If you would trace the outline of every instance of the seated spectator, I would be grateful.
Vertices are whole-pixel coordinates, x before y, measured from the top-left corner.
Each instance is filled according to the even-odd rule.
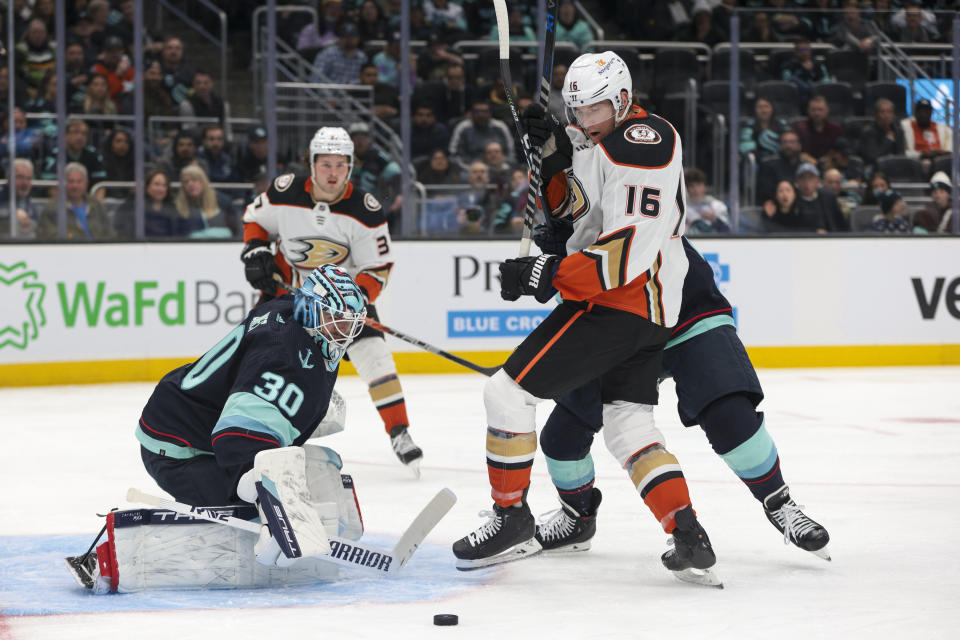
[[[467,166],[472,161],[481,157],[486,146],[490,141],[499,141],[506,151],[507,157],[514,157],[513,138],[511,132],[503,122],[492,118],[491,107],[485,102],[477,100],[472,107],[469,118],[463,120],[452,130],[449,149],[451,157],[463,166]]]
[[[86,15],[90,22],[90,36],[91,42],[96,49],[102,50],[107,34],[110,10],[110,4],[109,0],[90,0],[86,7]]]
[[[107,38],[112,37],[119,37],[126,47],[133,47],[133,41],[134,27],[133,23],[135,4],[134,0],[120,0],[116,5],[116,10],[111,11],[108,16],[108,25],[106,31]],[[145,32],[146,37],[144,43],[145,49],[154,44],[149,35]]]
[[[460,3],[447,0],[425,0],[423,6],[425,22],[446,40],[450,41],[463,39],[466,35],[467,25],[463,8]]]
[[[893,190],[889,190],[880,195],[879,202],[882,213],[877,215],[873,220],[870,226],[871,231],[889,234],[911,234],[911,228],[904,216],[906,212],[906,205],[900,194]]]
[[[818,163],[822,173],[832,168],[840,171],[844,183],[848,188],[859,190],[865,179],[863,162],[861,158],[851,155],[851,146],[849,140],[842,136],[836,139],[832,148]]]
[[[876,42],[869,26],[862,19],[861,11],[856,0],[846,0],[843,9],[843,19],[837,29],[833,38],[834,44],[841,48],[846,48],[868,54],[876,47]]]
[[[154,167],[146,172],[144,178],[144,230],[146,238],[161,237],[180,237],[187,236],[186,219],[181,218],[173,203],[169,179],[161,169]],[[134,220],[135,198],[132,194],[118,209],[115,224],[118,236],[122,238],[132,238],[134,234]]]
[[[163,76],[163,83],[166,89],[175,105],[179,105],[187,97],[192,86],[194,71],[184,63],[184,49],[182,41],[176,37],[169,37],[164,41],[161,53],[161,65]]]
[[[194,74],[191,93],[179,104],[179,115],[183,117],[216,118],[222,127],[226,127],[230,117],[230,105],[214,92],[214,82],[210,73],[206,71],[199,71]],[[196,126],[188,123],[183,126]]]
[[[182,168],[179,176],[181,186],[174,203],[180,219],[177,223],[177,236],[185,236],[190,239],[228,238],[233,235],[230,224],[233,211],[228,199],[220,197],[210,185],[205,171],[195,163]]]
[[[34,128],[28,126],[28,122],[24,113],[20,108],[14,107],[14,135],[15,157],[22,158],[33,158],[40,148],[42,137]],[[9,166],[8,149],[8,135],[4,132],[0,137],[0,157],[5,168]],[[5,109],[0,116],[4,119],[4,125],[9,120]]]
[[[787,0],[769,0],[768,4],[775,10],[772,14],[770,19],[776,42],[798,42],[809,38],[808,28],[791,9]]]
[[[802,161],[809,161],[811,159],[802,157],[799,139],[795,131],[788,129],[780,135],[780,151],[776,157],[767,159],[759,165],[756,189],[758,201],[763,202],[773,199],[778,184],[783,180],[788,180],[792,182]]]
[[[189,165],[196,164],[201,168],[206,176],[208,169],[204,161],[197,157],[197,146],[194,134],[191,130],[182,130],[176,134],[167,152],[157,162],[157,166],[166,172],[169,179],[173,181],[179,177],[183,169]]]
[[[871,176],[863,195],[862,204],[867,205],[879,205],[879,196],[891,188],[890,182],[888,176],[884,173],[880,171],[875,171]]]
[[[861,197],[859,191],[844,182],[843,174],[837,169],[832,168],[825,171],[823,175],[823,187],[836,197],[842,213],[845,219],[849,220],[850,212],[854,208],[860,204]]]
[[[386,39],[383,49],[374,55],[371,62],[375,67],[378,73],[379,81],[399,88],[400,41],[401,37],[399,32],[391,32]],[[410,59],[416,64],[416,57],[414,54]],[[415,80],[416,76],[414,72],[413,79]]]
[[[766,158],[776,156],[780,150],[780,136],[788,127],[786,121],[775,115],[773,103],[767,97],[759,96],[755,99],[754,110],[754,116],[743,123],[740,130],[740,154],[754,153],[758,162]]]
[[[25,105],[24,111],[28,113],[56,113],[56,102],[57,76],[55,70],[48,70],[44,76],[40,88],[35,97],[28,100]],[[56,137],[56,126],[55,121],[50,120],[49,123],[52,127],[47,124],[48,121],[42,121],[43,125],[38,122],[38,128],[42,129],[45,135],[49,133],[52,137]]]
[[[430,104],[424,103],[415,106],[412,117],[411,138],[411,156],[416,159],[427,156],[435,149],[446,149],[449,143],[450,133],[446,126],[437,121],[433,108]]]
[[[73,107],[72,112],[88,115],[112,115],[118,113],[117,106],[111,97],[108,80],[102,73],[93,72],[89,77],[86,89],[81,103]],[[108,124],[100,121],[95,124],[98,129],[104,128]]]
[[[219,125],[207,125],[203,130],[203,134],[201,146],[197,151],[197,157],[207,168],[210,182],[235,182],[235,175],[236,163],[233,157],[226,149],[226,137],[223,128]]]
[[[102,154],[106,180],[113,181],[133,182],[135,178],[135,167],[132,136],[129,130],[122,128],[115,128],[104,141]],[[100,189],[95,195],[101,199],[106,197],[117,198],[127,197],[132,187],[113,187],[108,189]]]
[[[499,195],[505,195],[509,190],[509,185],[514,167],[505,156],[502,144],[497,141],[489,141],[484,149],[483,160],[488,169],[489,178],[489,182],[495,186]]]
[[[731,230],[727,207],[723,202],[712,196],[707,194],[707,182],[705,173],[696,167],[685,172],[685,183],[687,194],[686,225],[686,232],[690,234],[715,233],[727,233]]]
[[[387,34],[386,23],[380,6],[373,0],[364,0],[360,6],[358,13],[358,32],[362,42],[366,42],[370,40],[378,40],[385,39]]]
[[[155,116],[174,116],[176,112],[176,106],[165,84],[161,63],[157,59],[147,63],[143,74],[144,116],[146,121]],[[121,112],[128,115],[134,113],[134,96],[132,91],[125,95],[121,107]]]
[[[426,21],[423,7],[416,4],[410,7],[410,39],[425,41],[429,42],[432,37],[439,37],[431,26]],[[399,19],[389,19],[388,26],[393,25],[395,29],[400,27]],[[483,32],[474,32],[477,33],[485,33]]]
[[[521,233],[524,226],[524,214],[527,202],[527,195],[529,186],[527,170],[515,169],[511,174],[508,193],[494,220],[494,233],[507,234],[517,236]]]
[[[489,176],[487,166],[480,160],[470,163],[467,175],[467,182],[470,188],[466,191],[458,193],[457,200],[457,217],[461,227],[461,232],[469,235],[493,233],[493,223],[503,202],[496,194],[489,182]]]
[[[536,42],[538,38],[535,32],[529,25],[525,23],[523,12],[519,9],[514,7],[509,10],[508,18],[509,38],[511,42]],[[497,24],[494,24],[492,30],[487,39],[494,40],[499,40]]]
[[[816,95],[810,98],[807,108],[807,119],[794,124],[794,129],[799,137],[802,151],[818,161],[827,154],[834,144],[835,140],[843,135],[843,129],[841,125],[829,119],[829,106],[826,99],[820,95]]]
[[[556,42],[563,41],[572,42],[582,53],[585,49],[587,43],[594,39],[593,31],[587,22],[580,17],[572,0],[560,0],[557,10],[557,19],[555,35]]]
[[[707,45],[712,46],[724,40],[724,34],[713,20],[711,5],[706,0],[696,0],[692,9],[692,19],[689,25],[680,35],[679,40],[701,42]]]
[[[261,124],[257,124],[250,127],[247,138],[247,146],[239,157],[235,176],[238,182],[252,182],[256,176],[267,171],[267,165],[268,145],[266,128]]]
[[[108,85],[109,98],[118,105],[122,102],[122,95],[133,90],[134,72],[130,59],[125,53],[124,46],[122,40],[114,35],[106,39],[100,58],[93,67],[93,73],[102,75]],[[90,90],[88,81],[87,94]]]
[[[915,234],[920,230],[926,233],[950,232],[949,224],[952,211],[951,204],[952,185],[949,177],[945,172],[939,171],[934,174],[930,181],[931,195],[931,201],[925,205],[923,209],[916,212],[913,222]]]
[[[33,7],[33,11],[31,17],[33,19],[38,19],[43,21],[47,29],[48,33],[54,33],[55,27],[55,7],[54,0],[36,0]]]
[[[17,239],[31,239],[36,237],[38,221],[40,216],[40,207],[33,202],[31,194],[34,169],[31,161],[24,158],[16,158],[13,163],[15,184],[16,206],[14,218],[15,234]],[[11,238],[11,225],[9,203],[9,186],[5,186],[0,193],[0,238]]]
[[[297,39],[296,50],[303,52],[308,52],[327,47],[337,41],[337,32],[343,21],[343,8],[340,0],[322,0],[320,13],[316,28],[313,23],[309,23],[301,30]]]
[[[86,63],[85,50],[82,43],[75,41],[67,41],[64,57],[66,70],[67,88],[67,105],[75,104],[82,101],[82,95],[85,91],[88,79],[89,67]]]
[[[439,122],[452,127],[465,115],[477,98],[478,92],[475,86],[466,84],[464,68],[462,64],[450,63],[445,69],[443,81],[427,83],[417,86],[412,100],[418,104],[427,103],[431,104]]]
[[[802,227],[800,217],[796,190],[791,180],[782,180],[776,184],[773,198],[764,202],[763,208],[765,216],[765,229],[770,232],[793,230]]]
[[[952,149],[952,131],[947,125],[932,120],[932,104],[927,98],[919,99],[914,108],[914,117],[901,120],[900,125],[904,134],[905,154],[912,157],[919,157],[923,163],[925,171],[929,173],[932,158],[950,153]]]
[[[394,214],[398,214],[400,210],[402,190],[400,166],[386,155],[371,145],[369,126],[363,122],[355,122],[347,129],[354,144],[355,161],[351,180],[359,187],[373,194],[383,205],[388,218]]]
[[[924,18],[921,2],[910,2],[903,10],[903,23],[900,27],[896,14],[891,21],[894,28],[891,38],[895,41],[901,43],[927,43],[940,39],[938,33],[932,35],[924,26]],[[932,26],[936,29],[936,21],[933,17]]]
[[[745,32],[742,39],[743,42],[771,43],[780,41],[774,31],[771,24],[770,15],[764,12],[756,12],[751,17],[749,26]],[[720,26],[724,25],[729,25],[729,17],[725,22],[718,23]]]
[[[95,147],[89,144],[89,127],[82,119],[72,118],[66,123],[65,140],[66,162],[82,164],[86,171],[84,178],[95,183],[106,179],[106,175],[101,154]],[[45,158],[40,174],[41,179],[50,180],[57,180],[57,164],[58,148],[54,147]]]
[[[809,39],[803,38],[795,41],[794,58],[786,64],[782,72],[782,79],[793,83],[798,87],[801,101],[806,102],[810,99],[813,83],[830,82],[830,76],[824,64],[813,60],[812,51]]]
[[[858,154],[868,167],[874,167],[878,158],[887,155],[903,155],[905,151],[905,137],[902,129],[895,119],[894,103],[886,98],[879,98],[875,103],[874,123],[867,126],[861,132],[858,150]]]
[[[313,63],[313,70],[311,74],[311,82],[341,84],[356,84],[359,80],[360,69],[367,60],[366,54],[358,48],[359,40],[356,24],[347,22],[341,25],[338,31],[338,40],[333,44],[329,45],[318,53]]]
[[[442,81],[448,65],[452,64],[463,65],[463,59],[449,50],[447,43],[436,33],[431,33],[427,41],[427,47],[417,57],[416,69],[418,77],[427,82],[435,82]]]
[[[40,19],[31,19],[22,41],[15,45],[16,54],[15,59],[18,66],[19,75],[26,80],[29,86],[34,89],[39,89],[43,77],[46,71],[55,67],[55,47],[49,36],[46,24]],[[2,36],[6,40],[6,30]]]
[[[458,184],[460,181],[460,170],[450,162],[446,152],[443,148],[437,148],[430,155],[428,159],[417,165],[417,180],[424,185]]]
[[[110,224],[108,214],[104,206],[99,200],[88,195],[89,178],[86,167],[78,162],[69,162],[65,168],[65,186],[67,223],[65,239],[75,241],[112,239],[115,234]],[[52,198],[43,211],[38,222],[37,237],[41,239],[58,239],[57,199]]]
[[[837,27],[837,21],[833,6],[833,0],[813,0],[813,7],[810,7],[811,10],[800,15],[801,22],[805,25],[807,32],[812,40],[820,42],[828,42],[834,37]]]
[[[399,114],[399,96],[396,86],[382,82],[376,66],[370,62],[361,67],[359,82],[362,85],[373,87],[373,112],[375,116],[388,122]]]
[[[819,171],[813,163],[802,163],[798,169],[796,178],[799,216],[805,228],[821,233],[849,230],[849,225],[843,215],[836,197],[831,192],[820,188],[820,176]]]

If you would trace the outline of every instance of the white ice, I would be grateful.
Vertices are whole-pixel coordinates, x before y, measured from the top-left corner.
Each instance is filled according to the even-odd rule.
[[[778,446],[784,474],[797,501],[830,530],[832,563],[787,545],[766,520],[759,505],[712,451],[700,430],[680,427],[672,384],[663,384],[656,420],[685,470],[696,509],[714,544],[724,591],[676,582],[659,563],[666,537],[599,439],[594,450],[598,484],[605,494],[592,550],[583,554],[532,559],[501,566],[456,595],[435,600],[387,605],[372,599],[345,605],[177,610],[0,617],[0,639],[134,638],[391,638],[739,638],[960,638],[960,562],[958,554],[960,463],[960,367],[761,371],[768,428]],[[156,488],[141,466],[133,429],[152,384],[0,389],[0,478],[0,545],[16,536],[97,533],[102,522],[94,513],[120,504],[127,487]],[[480,524],[477,512],[491,506],[485,467],[481,375],[403,376],[414,438],[426,452],[419,482],[395,461],[377,416],[358,377],[343,378],[338,385],[348,402],[348,430],[324,442],[340,451],[355,479],[368,533],[394,539],[439,487],[451,487],[460,501],[426,541],[445,547]],[[541,457],[534,466],[530,501],[535,513],[555,509],[556,499]],[[458,628],[433,627],[434,613],[458,613]],[[460,580],[451,563],[437,579]],[[64,584],[73,584],[64,568]]]

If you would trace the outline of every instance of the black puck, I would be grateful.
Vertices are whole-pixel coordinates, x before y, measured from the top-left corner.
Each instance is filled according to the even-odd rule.
[[[452,626],[457,625],[459,620],[457,615],[453,614],[436,614],[433,618],[434,625],[441,626]]]

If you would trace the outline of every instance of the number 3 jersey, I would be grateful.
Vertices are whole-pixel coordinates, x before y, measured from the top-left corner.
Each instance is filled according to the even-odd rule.
[[[551,215],[568,218],[574,222],[574,231],[567,245],[568,255],[561,263],[553,283],[565,299],[586,301],[635,313],[659,325],[671,326],[676,323],[680,309],[682,285],[688,265],[681,239],[685,206],[681,140],[673,127],[664,119],[633,106],[627,118],[598,144],[594,144],[581,128],[571,125],[566,128],[574,149],[571,168],[565,176],[558,174],[547,187],[547,200],[551,205]]]
[[[285,174],[275,179],[266,192],[258,196],[246,209],[243,218],[245,243],[255,238],[269,241],[271,236],[278,236],[277,262],[287,283],[296,288],[314,268],[330,263],[345,269],[362,289],[369,302],[374,302],[386,284],[392,267],[391,241],[382,207],[375,197],[349,182],[343,196],[332,202],[315,202],[312,196],[312,178]]]
[[[210,455],[232,480],[231,492],[242,474],[251,467],[255,456],[260,450],[303,444],[311,435],[326,413],[337,373],[327,371],[318,346],[293,317],[293,295],[284,295],[258,306],[236,327],[198,360],[167,373],[158,384],[144,407],[135,435],[143,447],[158,454],[180,460]]]

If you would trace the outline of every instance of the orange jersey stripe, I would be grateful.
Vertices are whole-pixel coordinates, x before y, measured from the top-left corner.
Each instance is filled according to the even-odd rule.
[[[515,380],[518,384],[524,378],[529,371],[542,357],[560,337],[584,311],[581,309],[576,312],[536,355],[524,368],[520,373]]]

